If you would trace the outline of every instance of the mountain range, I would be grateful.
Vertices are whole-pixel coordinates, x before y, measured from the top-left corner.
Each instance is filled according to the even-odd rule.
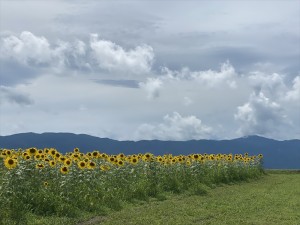
[[[41,148],[55,148],[61,152],[73,151],[75,147],[79,148],[81,152],[87,152],[97,150],[110,154],[117,154],[121,152],[128,154],[151,152],[156,155],[171,154],[175,155],[182,154],[199,153],[204,154],[221,153],[243,154],[247,152],[251,155],[264,154],[264,167],[268,169],[300,169],[300,140],[297,139],[280,141],[259,136],[248,136],[230,140],[200,140],[178,141],[145,140],[137,141],[119,141],[106,138],[101,138],[84,134],[62,133],[44,133],[40,134],[34,133],[21,133],[7,136],[0,136],[0,148],[9,148],[9,149],[34,147]]]

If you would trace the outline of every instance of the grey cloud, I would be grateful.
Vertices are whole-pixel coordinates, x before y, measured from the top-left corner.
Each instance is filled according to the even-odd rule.
[[[1,102],[0,103],[3,104],[4,102],[13,103],[21,105],[30,105],[34,103],[34,101],[26,94],[18,91],[12,88],[3,86],[0,86],[0,98]]]
[[[16,84],[22,83],[26,83],[37,76],[38,75],[38,71],[27,66],[19,63],[14,60],[0,60],[0,85],[8,86],[12,86]]]
[[[94,82],[105,85],[113,86],[117,87],[134,88],[139,88],[139,82],[135,80],[117,80],[101,79],[93,79]]]
[[[137,2],[134,4],[118,2],[118,8],[114,4],[108,4],[102,1],[103,2],[94,2],[88,6],[86,5],[79,10],[73,12],[57,15],[55,21],[58,27],[63,30],[67,29],[69,32],[62,35],[73,35],[85,38],[81,35],[88,33],[99,33],[103,38],[108,39],[114,42],[117,42],[126,47],[132,47],[138,44],[144,43],[146,37],[152,35],[160,28],[161,18],[145,11],[140,11],[143,4]]]

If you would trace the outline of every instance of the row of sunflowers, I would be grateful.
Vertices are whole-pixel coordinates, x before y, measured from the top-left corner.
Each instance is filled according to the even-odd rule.
[[[33,147],[26,149],[0,149],[0,205],[4,210],[0,211],[1,222],[8,224],[10,220],[23,221],[27,213],[34,213],[40,215],[60,215],[74,217],[81,211],[100,211],[106,208],[119,209],[123,202],[139,200],[146,201],[150,198],[164,198],[165,193],[180,193],[203,194],[209,189],[223,183],[231,183],[260,177],[263,173],[262,161],[263,155],[256,155],[252,156],[247,153],[241,154],[212,154],[198,153],[186,155],[176,155],[168,154],[156,156],[150,153],[126,155],[122,153],[115,155],[110,155],[96,150],[92,152],[83,153],[76,147],[73,152],[63,153],[53,148],[38,149]],[[14,213],[17,209],[19,213],[17,217]]]

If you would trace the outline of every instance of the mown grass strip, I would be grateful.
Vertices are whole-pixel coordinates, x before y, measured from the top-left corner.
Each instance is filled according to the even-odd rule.
[[[210,190],[206,196],[196,196],[176,195],[171,197],[165,201],[159,202],[153,202],[138,206],[129,206],[122,210],[108,215],[104,221],[96,224],[106,225],[131,224],[151,225],[160,224],[192,224],[214,224],[219,225],[228,224],[232,225],[236,224],[275,225],[300,225],[300,173],[294,173],[276,174],[272,173],[260,179],[247,183],[243,183],[232,185],[226,185]]]

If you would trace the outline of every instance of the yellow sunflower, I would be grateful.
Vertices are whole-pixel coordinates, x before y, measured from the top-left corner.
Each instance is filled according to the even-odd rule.
[[[52,160],[50,160],[49,163],[50,167],[55,167],[56,165],[56,161]]]
[[[87,166],[85,161],[79,161],[78,164],[77,164],[80,169],[83,169],[87,167],[85,166]]]
[[[88,168],[91,169],[95,169],[96,165],[93,161],[89,161],[91,162],[88,162]]]
[[[6,168],[10,169],[14,169],[17,165],[18,161],[17,160],[10,157],[8,157],[4,160],[4,164]]]
[[[131,158],[130,163],[134,165],[136,165],[138,162],[138,158]]]
[[[35,148],[31,148],[26,151],[30,154],[28,155],[33,155],[37,154],[37,149]]]
[[[124,161],[122,160],[118,160],[117,163],[118,166],[123,166],[124,165]]]
[[[46,166],[44,164],[40,163],[36,165],[36,168],[41,169],[42,169]]]
[[[102,171],[106,171],[110,169],[110,167],[106,165],[101,165],[100,168]]]
[[[69,159],[65,159],[64,161],[64,165],[67,166],[71,166],[72,164],[72,160],[68,158]]]
[[[66,166],[64,166],[60,168],[60,172],[63,174],[68,174],[69,172],[69,168]]]

